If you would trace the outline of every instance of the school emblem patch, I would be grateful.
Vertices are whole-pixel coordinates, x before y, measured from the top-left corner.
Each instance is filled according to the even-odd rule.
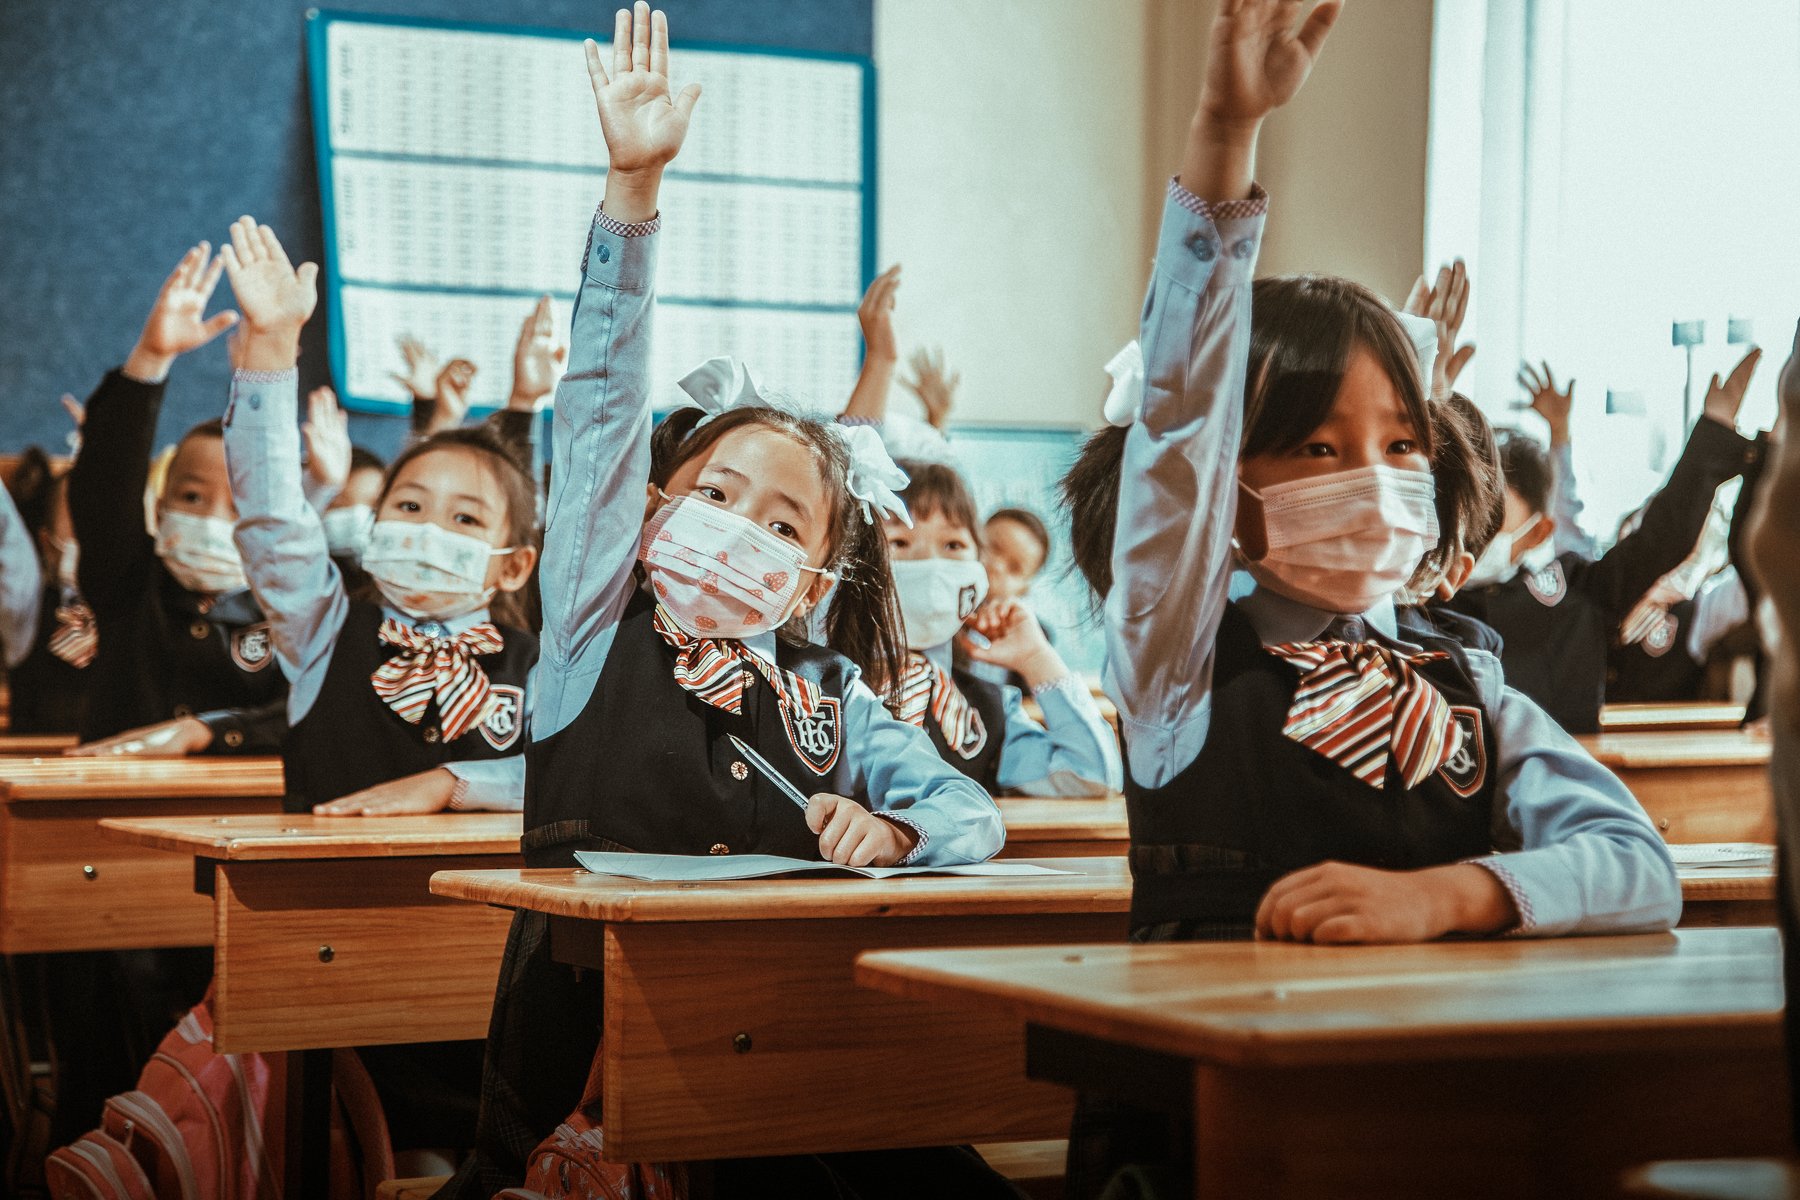
[[[271,637],[267,622],[239,629],[233,633],[230,643],[230,653],[235,664],[242,670],[248,672],[258,672],[267,668],[273,661]]]
[[[980,713],[971,705],[968,709],[968,722],[961,743],[952,747],[963,759],[970,760],[979,755],[985,747],[988,735]]]
[[[784,727],[793,749],[808,768],[822,777],[831,771],[838,759],[841,745],[841,711],[838,697],[821,697],[818,706],[810,716],[800,716],[787,704],[781,704]]]
[[[489,701],[477,726],[483,739],[494,749],[500,751],[508,750],[518,741],[524,722],[524,690],[517,685],[495,684],[490,687]]]
[[[1439,772],[1453,791],[1461,797],[1473,796],[1483,785],[1487,768],[1485,741],[1482,735],[1482,713],[1478,707],[1452,705],[1451,710],[1452,726],[1456,740],[1454,750]]]
[[[1528,590],[1535,598],[1548,607],[1555,607],[1566,596],[1567,586],[1566,577],[1560,562],[1554,560],[1543,568],[1527,574],[1526,583]]]
[[[1665,612],[1660,619],[1649,631],[1644,638],[1642,643],[1645,653],[1652,657],[1662,657],[1675,643],[1680,620],[1672,613]]]

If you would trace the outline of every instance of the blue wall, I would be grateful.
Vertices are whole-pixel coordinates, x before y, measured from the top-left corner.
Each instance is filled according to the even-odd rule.
[[[303,51],[305,5],[291,0],[5,0],[0,5],[0,452],[38,443],[62,451],[69,423],[56,399],[65,390],[85,397],[104,370],[124,360],[162,279],[187,246],[203,237],[218,244],[234,217],[247,212],[275,227],[296,259],[320,260],[323,250]],[[729,42],[868,55],[872,48],[872,0],[664,0],[677,40]],[[590,0],[481,3],[476,0],[332,0],[328,8],[610,32],[613,4]],[[161,441],[221,411],[230,373],[222,340],[176,363],[163,416]],[[396,418],[352,418],[355,440],[383,453],[396,449],[405,431]],[[309,325],[301,365],[303,387],[328,381],[321,310]],[[213,306],[229,306],[229,287],[222,281]]]

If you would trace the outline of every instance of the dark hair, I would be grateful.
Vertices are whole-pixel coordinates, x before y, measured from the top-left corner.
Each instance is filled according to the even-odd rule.
[[[386,464],[384,460],[374,453],[360,446],[352,446],[350,455],[349,468],[350,474],[357,471],[370,469],[386,473]]]
[[[908,475],[908,485],[898,493],[914,519],[939,515],[951,524],[966,529],[978,550],[982,542],[982,529],[977,506],[965,480],[955,468],[947,464],[920,460],[902,459],[896,463]]]
[[[537,495],[532,475],[522,468],[503,441],[481,425],[448,429],[408,445],[387,468],[376,506],[378,511],[397,479],[409,464],[427,454],[442,450],[463,450],[474,454],[489,465],[499,483],[507,508],[507,542],[514,547],[538,546]],[[498,623],[522,630],[532,625],[521,593],[497,592],[489,608]]]
[[[1017,507],[1003,507],[988,515],[987,522],[1002,520],[1010,521],[1020,525],[1040,544],[1043,560],[1047,563],[1051,550],[1051,538],[1047,527],[1040,517],[1028,509]]]
[[[34,444],[21,453],[13,474],[7,484],[7,489],[27,531],[36,537],[48,523],[57,489],[63,484],[48,453]]]
[[[1394,314],[1375,292],[1338,277],[1306,275],[1261,279],[1252,284],[1252,308],[1244,419],[1238,458],[1296,449],[1329,417],[1356,348],[1369,350],[1397,391],[1425,453],[1436,471],[1443,425],[1427,395],[1414,345]],[[1112,426],[1091,435],[1060,487],[1070,517],[1072,550],[1076,567],[1099,598],[1109,593],[1121,464],[1128,430]],[[1471,503],[1458,494],[1446,507],[1459,521],[1441,524],[1439,543],[1421,561],[1415,580],[1437,573],[1466,537],[1459,519]],[[1440,490],[1460,488],[1461,482],[1453,478],[1438,483]],[[1213,514],[1197,513],[1196,519],[1212,519]]]
[[[694,408],[679,408],[660,422],[652,437],[650,482],[663,488],[682,465],[707,451],[732,431],[754,424],[787,435],[811,452],[833,506],[825,565],[838,577],[823,624],[826,643],[858,665],[878,695],[896,689],[905,667],[907,648],[889,566],[885,533],[880,521],[865,521],[862,508],[848,493],[849,453],[835,425],[814,417],[761,407],[731,410],[695,429],[704,412]],[[792,621],[781,633],[794,643],[806,643],[805,631]]]
[[[1505,486],[1516,492],[1533,513],[1547,513],[1552,489],[1552,470],[1547,453],[1535,439],[1517,430],[1508,429],[1496,435],[1497,448]]]
[[[222,418],[211,418],[192,426],[179,440],[178,445],[196,437],[206,437],[224,439],[224,424]]]
[[[1442,403],[1433,405],[1434,416],[1440,420],[1442,444],[1434,467],[1440,528],[1460,527],[1463,532],[1460,548],[1478,559],[1503,524],[1505,507],[1504,487],[1494,430],[1472,400],[1458,392]]]

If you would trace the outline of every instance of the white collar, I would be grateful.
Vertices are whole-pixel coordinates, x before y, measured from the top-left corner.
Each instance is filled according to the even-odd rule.
[[[1251,623],[1263,645],[1310,641],[1319,637],[1334,620],[1342,616],[1358,615],[1372,628],[1386,637],[1398,641],[1395,608],[1391,597],[1386,597],[1362,614],[1345,614],[1320,609],[1282,595],[1258,583],[1246,572],[1233,572],[1229,594]]]

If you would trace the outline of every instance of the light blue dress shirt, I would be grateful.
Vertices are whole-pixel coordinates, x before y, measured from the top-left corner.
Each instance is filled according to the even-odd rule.
[[[0,490],[0,526],[0,654],[8,668],[15,667],[29,656],[35,644],[42,598],[42,580],[37,548],[9,493]]]

